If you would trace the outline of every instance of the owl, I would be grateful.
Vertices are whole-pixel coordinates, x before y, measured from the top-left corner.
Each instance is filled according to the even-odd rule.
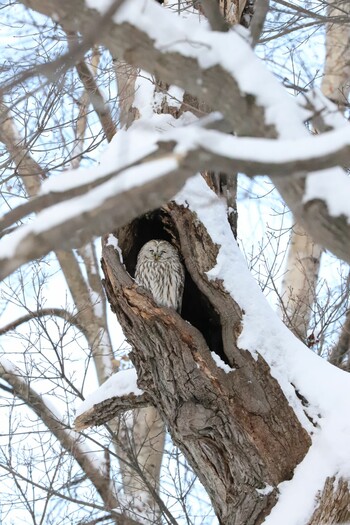
[[[135,274],[135,281],[146,289],[150,291],[155,301],[161,306],[171,307],[180,312],[181,309],[185,275],[184,267],[180,260],[178,250],[168,242],[164,240],[151,240],[142,247],[138,255]]]

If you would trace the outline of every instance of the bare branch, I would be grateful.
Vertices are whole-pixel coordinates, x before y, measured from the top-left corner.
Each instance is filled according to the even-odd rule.
[[[15,320],[0,328],[0,335],[3,335],[17,328],[21,325],[31,320],[38,318],[49,316],[54,316],[59,317],[68,322],[72,325],[79,329],[81,332],[85,334],[85,329],[79,321],[79,316],[77,315],[70,314],[67,310],[59,308],[44,308],[39,310],[31,312]]]
[[[252,42],[253,48],[257,44],[261,35],[266,17],[269,10],[269,0],[255,0],[255,6],[254,15],[251,22],[250,29],[252,38]]]
[[[232,125],[238,135],[277,137],[277,126],[285,126],[287,108],[289,117],[295,124],[294,132],[301,137],[307,134],[301,119],[297,127],[289,95],[283,90],[276,80],[263,69],[259,60],[248,47],[244,47],[247,57],[245,72],[247,78],[249,68],[253,80],[258,75],[267,75],[271,86],[275,86],[280,105],[284,101],[283,122],[279,120],[281,116],[281,111],[274,110],[275,120],[273,124],[266,116],[266,112],[272,108],[257,101],[253,87],[244,90],[238,79],[234,79],[231,73],[220,64],[204,69],[200,64],[200,54],[207,50],[208,43],[203,41],[192,47],[192,56],[184,56],[170,48],[168,42],[159,42],[155,48],[153,38],[140,28],[136,23],[124,22],[119,24],[111,23],[100,32],[101,43],[111,50],[112,54],[152,73],[164,81],[178,85],[207,104],[221,112]],[[299,181],[281,179],[275,175],[272,180],[295,216],[315,240],[345,260],[350,261],[349,249],[341,239],[349,236],[349,227],[344,217],[331,217],[324,202],[304,203],[305,177],[301,177]],[[94,10],[88,9],[82,0],[76,0],[73,7],[69,0],[63,0],[59,4],[54,0],[22,0],[23,4],[56,19],[64,20],[70,30],[85,32],[92,16],[101,21],[101,15]],[[152,2],[144,7],[142,16],[152,22],[161,7]],[[226,33],[228,45],[244,45],[241,38],[234,31]],[[100,233],[103,225],[108,230],[108,221],[102,222],[98,220],[98,227],[89,229],[87,236]],[[152,208],[148,199],[142,206],[138,206],[138,213],[143,213]],[[179,39],[183,41],[182,22],[177,18],[176,23],[179,28]],[[157,200],[156,207],[166,200],[164,192],[158,187],[163,196]],[[230,96],[222,97],[223,84]],[[159,12],[175,21],[170,12],[165,15],[164,10]],[[84,242],[84,235],[79,236],[78,242]],[[81,225],[73,224],[72,228],[76,230]],[[7,272],[13,271],[17,265],[13,265]],[[211,49],[215,49],[215,43],[210,42]],[[131,219],[130,213],[123,223]],[[304,169],[316,169],[308,165]],[[55,243],[59,240],[55,234]],[[28,260],[27,254],[22,260]]]
[[[88,65],[85,61],[81,60],[75,65],[80,79],[84,86],[87,99],[92,105],[99,118],[102,128],[109,143],[111,141],[116,132],[116,127],[109,109],[90,69]],[[72,46],[72,40],[73,36],[77,40],[76,35],[68,34],[68,42],[70,49]],[[93,59],[99,56],[98,50],[94,49]],[[92,63],[92,67],[96,70],[96,66]]]
[[[124,0],[114,0],[103,15],[98,17],[97,23],[92,24],[88,23],[83,32],[84,38],[73,46],[71,46],[69,52],[48,63],[37,65],[30,69],[22,73],[9,82],[3,85],[0,91],[0,96],[9,91],[17,85],[26,81],[34,76],[43,75],[47,77],[50,81],[54,81],[83,58],[85,54],[95,43],[98,39],[101,32],[105,31],[108,26],[112,21],[112,17],[124,2]],[[66,26],[69,31],[76,32],[77,29],[75,20],[76,18],[75,5],[65,0],[64,10],[62,11],[56,6],[51,6],[56,9],[56,13],[51,11],[51,15],[44,9],[43,14],[47,14],[52,17],[55,21],[59,20],[64,28]],[[29,8],[37,9],[30,0],[27,2],[21,2]]]
[[[79,324],[90,345],[97,364],[97,372],[101,383],[111,374],[111,368],[105,367],[108,361],[105,357],[112,358],[111,346],[103,318],[95,315],[95,304],[90,295],[90,290],[84,278],[76,257],[72,251],[63,251],[58,243],[51,248],[56,251],[56,255],[79,313]],[[32,158],[20,136],[11,113],[6,105],[2,103],[1,108],[4,119],[0,125],[0,139],[7,147],[15,164],[29,196],[32,197],[38,193],[41,183],[39,174],[43,172],[38,163]],[[33,213],[39,211],[38,204],[50,201],[50,197],[44,195],[33,198],[20,207],[9,212],[0,223],[0,230],[13,221],[17,222],[25,217],[27,213]],[[89,185],[85,183],[84,188],[88,190]],[[86,238],[86,243],[92,239]]]
[[[36,393],[30,385],[28,380],[23,377],[21,371],[6,360],[3,359],[0,364],[0,376],[13,387],[15,394],[24,401],[36,414],[58,440],[63,448],[73,455],[75,459],[94,485],[99,493],[107,508],[111,509],[117,506],[118,502],[110,484],[110,480],[105,477],[89,458],[89,456],[79,443],[79,435],[67,428],[50,410],[40,395]]]
[[[225,19],[216,0],[200,0],[198,3],[202,8],[205,15],[206,16],[213,31],[217,31],[224,32],[229,31],[230,25]]]
[[[76,498],[72,494],[68,495],[68,496],[61,491],[55,490],[52,487],[48,488],[41,483],[34,480],[25,476],[19,472],[16,472],[16,477],[43,491],[48,493],[48,494],[56,496],[61,499],[71,502],[75,503],[82,506],[95,509],[102,511],[106,511],[106,507],[99,504],[95,502],[92,503],[88,501]],[[142,522],[136,520],[131,518],[122,512],[118,512],[115,508],[110,510],[110,513],[108,517],[109,520],[113,519],[117,519],[117,525],[142,525]],[[12,469],[4,465],[0,465],[2,469],[7,471],[10,474],[12,474]],[[85,525],[85,523],[81,522],[81,525]],[[97,524],[100,522],[95,520]]]

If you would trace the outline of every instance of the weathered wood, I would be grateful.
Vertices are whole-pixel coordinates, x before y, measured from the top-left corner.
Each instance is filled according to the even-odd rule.
[[[129,410],[147,406],[150,404],[147,395],[145,394],[137,396],[132,394],[126,395],[128,396],[112,397],[107,399],[94,405],[88,410],[79,415],[74,422],[74,426],[77,431],[83,430],[92,426],[98,426],[110,421],[121,413]]]
[[[323,491],[319,498],[317,507],[308,525],[333,524],[344,524],[350,522],[350,498],[349,485],[347,481],[341,478],[337,480],[334,476],[330,478],[327,478]]]
[[[220,322],[223,357],[233,370],[227,374],[216,365],[206,341],[201,332],[187,321],[185,304],[182,318],[173,310],[157,306],[147,292],[137,287],[120,262],[119,257],[112,246],[104,246],[102,264],[105,275],[105,287],[112,308],[117,315],[127,339],[134,348],[131,358],[137,370],[139,387],[144,390],[167,424],[173,440],[183,452],[208,492],[221,524],[240,525],[255,525],[260,523],[275,503],[278,483],[291,478],[294,468],[303,458],[310,444],[309,436],[301,426],[277,382],[270,374],[269,367],[260,356],[256,361],[249,352],[240,350],[237,345],[242,315],[241,310],[224,289],[221,282],[209,281],[205,272],[215,265],[217,250],[203,226],[190,210],[171,203],[169,214],[173,229],[179,239],[181,251],[190,277],[198,289],[197,293],[203,295]],[[260,491],[270,485],[271,491]]]

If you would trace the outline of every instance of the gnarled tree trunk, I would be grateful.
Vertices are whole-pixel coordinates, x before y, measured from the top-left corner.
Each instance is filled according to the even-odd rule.
[[[115,249],[106,243],[103,249],[103,269],[106,277],[105,286],[110,303],[133,349],[131,358],[137,370],[139,387],[143,389],[166,423],[174,442],[183,452],[211,497],[213,506],[221,524],[238,525],[254,525],[261,522],[276,501],[278,483],[291,478],[294,468],[303,458],[311,441],[297,418],[265,361],[260,357],[255,360],[250,353],[238,348],[237,339],[240,333],[242,311],[218,280],[209,280],[206,274],[216,263],[217,249],[203,225],[192,211],[172,202],[166,210],[159,210],[134,222],[119,239],[126,268],[133,275],[138,248],[153,235],[173,241],[179,247],[186,266],[186,281],[182,317],[171,309],[158,307],[148,293],[137,287],[121,262]],[[226,365],[225,372],[211,352],[215,352]]]

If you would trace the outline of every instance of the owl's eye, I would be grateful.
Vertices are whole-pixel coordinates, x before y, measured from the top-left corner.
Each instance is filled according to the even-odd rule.
[[[166,253],[166,251],[165,250],[161,250],[160,255],[162,255]]]
[[[151,254],[154,254],[154,250],[152,249],[149,250]]]

